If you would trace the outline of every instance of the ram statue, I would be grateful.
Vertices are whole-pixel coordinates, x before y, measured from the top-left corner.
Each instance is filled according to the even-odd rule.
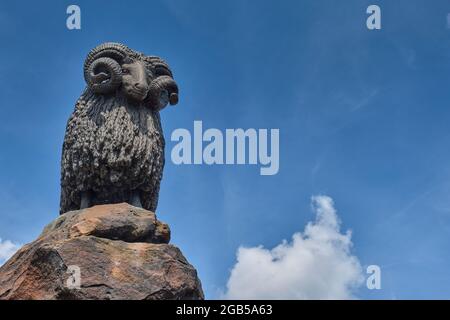
[[[165,144],[159,112],[168,104],[175,105],[178,101],[178,88],[168,65],[159,57],[145,55],[118,43],[104,43],[91,50],[87,56],[84,65],[84,76],[87,86],[76,104],[75,108],[67,123],[63,146],[61,164],[61,190],[60,213],[86,208],[94,205],[123,202],[152,211],[156,210],[164,163],[164,148]]]

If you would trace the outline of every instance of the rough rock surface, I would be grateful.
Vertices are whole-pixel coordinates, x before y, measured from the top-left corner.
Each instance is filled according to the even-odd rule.
[[[37,239],[21,248],[13,257],[0,268],[0,299],[131,299],[135,300],[146,299],[204,299],[201,284],[196,271],[188,262],[178,248],[168,243],[170,239],[170,232],[167,225],[157,220],[154,213],[122,203],[113,205],[102,205],[83,210],[70,212],[61,216],[47,226]],[[78,268],[80,272],[79,285],[74,285],[72,272]]]
[[[94,205],[124,202],[138,204],[137,197],[143,207],[151,211],[156,211],[165,160],[164,151],[165,142],[161,124],[160,111],[169,104],[173,105],[178,103],[178,88],[169,65],[159,57],[146,55],[119,43],[103,43],[91,50],[86,57],[83,70],[87,86],[77,102],[74,111],[68,121],[63,146],[61,162],[61,193],[60,214]]]

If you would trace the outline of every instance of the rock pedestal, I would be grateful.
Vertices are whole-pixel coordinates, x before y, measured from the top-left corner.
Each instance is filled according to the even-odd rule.
[[[204,299],[200,281],[193,266],[189,264],[179,249],[169,243],[170,231],[168,225],[158,221],[155,213],[123,203],[111,205],[101,205],[82,210],[69,212],[59,217],[46,227],[37,239],[21,248],[15,255],[0,268],[0,299],[131,299],[135,300],[174,299]]]

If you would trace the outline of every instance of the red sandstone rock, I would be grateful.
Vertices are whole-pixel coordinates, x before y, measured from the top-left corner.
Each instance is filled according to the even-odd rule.
[[[0,299],[177,299],[204,299],[201,284],[196,271],[188,262],[177,247],[169,244],[170,232],[167,225],[157,220],[154,213],[125,204],[95,206],[88,209],[70,212],[61,216],[46,227],[38,239],[20,249],[13,257],[0,268]],[[78,288],[70,273],[74,268],[80,271]]]

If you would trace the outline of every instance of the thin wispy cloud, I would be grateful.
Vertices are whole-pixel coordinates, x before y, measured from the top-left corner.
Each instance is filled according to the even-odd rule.
[[[349,94],[350,93],[342,93],[338,94],[336,98],[337,102],[345,106],[348,106],[349,111],[356,111],[360,109],[364,108],[370,105],[375,97],[378,95],[379,91],[377,88],[361,90],[358,94],[353,93]]]

